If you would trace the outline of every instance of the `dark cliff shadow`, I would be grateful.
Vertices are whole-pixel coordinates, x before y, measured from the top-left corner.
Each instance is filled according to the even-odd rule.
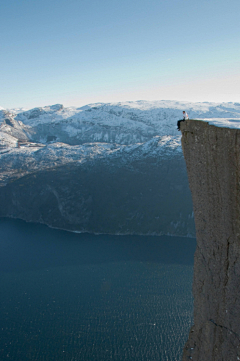
[[[38,269],[43,269],[49,267],[61,267],[71,265],[95,264],[115,262],[146,262],[155,263],[193,265],[193,261],[196,244],[195,239],[191,238],[160,236],[122,236],[83,234],[78,234],[61,230],[51,229],[44,225],[31,223],[27,223],[21,220],[4,218],[0,218],[0,272],[19,272]]]

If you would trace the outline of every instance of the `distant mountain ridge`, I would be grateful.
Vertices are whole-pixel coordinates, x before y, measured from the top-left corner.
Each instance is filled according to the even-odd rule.
[[[240,103],[191,103],[185,102],[163,101],[148,102],[146,101],[138,101],[136,102],[112,103],[106,104],[100,103],[87,105],[79,108],[71,107],[65,108],[60,104],[49,106],[36,108],[23,112],[18,110],[0,111],[0,131],[12,136],[16,136],[16,127],[18,130],[18,138],[22,134],[23,139],[27,138],[31,141],[47,143],[49,139],[73,145],[94,142],[101,142],[123,144],[131,144],[139,142],[144,142],[157,135],[159,136],[164,135],[177,136],[176,121],[182,117],[182,111],[186,110],[191,118],[240,118]]]
[[[176,128],[176,121],[182,117],[182,111],[186,110],[191,118],[225,118],[230,117],[235,119],[240,118],[240,103],[197,103],[166,101],[137,101],[135,102],[113,103],[106,104],[100,103],[87,105],[80,108],[72,107],[65,108],[60,104],[26,110],[20,109],[0,110],[0,205],[0,216],[6,216],[20,218],[30,221],[41,222],[55,227],[78,231],[85,231],[98,233],[139,234],[170,234],[194,236],[194,225],[191,199],[180,141],[181,137]]]

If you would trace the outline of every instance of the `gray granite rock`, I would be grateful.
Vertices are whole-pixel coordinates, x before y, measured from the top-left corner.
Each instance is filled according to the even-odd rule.
[[[194,302],[194,325],[190,331],[188,340],[185,346],[183,354],[183,360],[206,361],[233,361],[240,359],[240,130],[217,127],[202,121],[189,120],[181,124],[182,138],[182,146],[187,168],[190,187],[192,194],[196,229],[197,247],[195,255],[193,288]]]

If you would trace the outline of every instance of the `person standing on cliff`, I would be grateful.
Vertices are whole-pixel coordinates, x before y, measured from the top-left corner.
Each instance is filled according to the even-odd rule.
[[[180,130],[180,123],[186,120],[187,119],[189,119],[188,115],[184,110],[183,113],[183,119],[178,121],[177,124],[177,128],[179,132]]]

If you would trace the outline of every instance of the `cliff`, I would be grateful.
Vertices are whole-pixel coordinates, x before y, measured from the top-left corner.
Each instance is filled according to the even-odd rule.
[[[39,222],[54,227],[72,231],[117,234],[152,234],[157,235],[166,234],[195,237],[195,231],[191,195],[188,184],[186,168],[181,146],[181,136],[177,130],[176,123],[183,109],[191,107],[194,116],[221,116],[227,112],[233,117],[240,116],[240,104],[206,104],[182,103],[170,101],[157,101],[153,102],[140,101],[136,102],[112,103],[106,104],[100,103],[87,105],[80,108],[63,106],[59,104],[27,110],[0,110],[0,217],[9,217],[18,218],[31,222]]]
[[[43,148],[23,148],[17,149],[18,153],[11,151],[0,156],[0,217],[9,217],[18,218],[31,222],[38,222],[46,224],[52,227],[73,231],[116,234],[167,234],[187,236],[195,236],[191,196],[188,184],[186,168],[182,153],[174,149],[163,149],[160,138],[155,138],[149,142],[135,146],[123,147],[111,146],[104,144],[77,146],[71,147],[57,143]]]
[[[215,118],[219,119],[229,117],[236,122],[240,119],[240,103],[198,103],[167,101],[136,101],[134,102],[89,104],[80,108],[68,107],[58,104],[26,110],[20,109],[0,109],[0,217],[13,217],[32,222],[40,222],[53,227],[74,231],[121,234],[167,234],[183,236],[195,236],[191,194],[189,188],[185,163],[181,146],[181,137],[176,127],[177,121],[183,110],[188,109],[193,118]]]
[[[194,325],[190,331],[189,338],[185,346],[183,354],[183,360],[206,361],[225,361],[240,360],[240,129],[231,129],[224,127],[211,125],[205,121],[189,120],[181,124],[182,138],[182,147],[186,163],[194,210],[197,242],[194,264],[193,294],[194,298]]]

